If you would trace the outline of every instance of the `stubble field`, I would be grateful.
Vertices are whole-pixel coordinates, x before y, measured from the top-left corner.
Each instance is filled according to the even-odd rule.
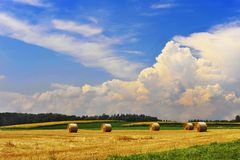
[[[42,159],[60,160],[73,159],[104,159],[110,156],[117,155],[126,155],[142,153],[158,152],[180,148],[185,148],[196,145],[207,144],[213,142],[226,142],[240,139],[240,129],[211,129],[207,132],[199,133],[195,131],[175,130],[162,130],[158,132],[151,132],[147,130],[114,130],[110,133],[106,133],[96,130],[81,130],[77,133],[68,133],[67,130],[60,130],[39,130],[7,131],[0,131],[0,159],[18,160],[29,159],[35,160]]]

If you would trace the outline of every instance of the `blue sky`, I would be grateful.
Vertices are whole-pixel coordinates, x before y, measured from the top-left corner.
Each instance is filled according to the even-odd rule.
[[[239,113],[240,99],[240,60],[240,0],[120,0],[13,0],[0,0],[0,112],[27,112],[35,113],[50,112],[80,115],[86,115],[125,113],[144,114],[156,116],[162,119],[180,120],[197,119],[231,119]]]
[[[203,32],[216,25],[226,23],[240,18],[240,1],[236,0],[219,0],[213,1],[205,0],[201,1],[175,0],[124,0],[120,1],[114,0],[90,0],[86,1],[64,0],[51,1],[45,0],[10,0],[2,0],[0,3],[0,12],[7,14],[21,21],[26,22],[30,25],[36,25],[46,27],[51,24],[54,19],[65,21],[72,21],[78,24],[93,26],[102,30],[101,34],[113,41],[117,39],[118,42],[109,45],[116,55],[131,63],[136,63],[138,66],[130,72],[138,72],[146,66],[150,66],[155,62],[155,58],[167,42],[177,35],[181,35],[186,36],[195,32]],[[137,76],[128,74],[123,76],[114,75],[101,66],[93,66],[85,65],[74,57],[67,54],[59,54],[60,52],[51,50],[51,48],[39,46],[30,43],[26,43],[19,39],[15,39],[3,34],[0,38],[0,73],[6,77],[0,82],[0,89],[4,91],[15,91],[23,93],[31,93],[48,89],[52,83],[59,83],[80,85],[87,84],[95,85],[114,78],[127,79],[131,79]],[[88,38],[75,33],[62,30],[50,30],[46,32],[66,34],[70,35],[82,41],[92,41]]]

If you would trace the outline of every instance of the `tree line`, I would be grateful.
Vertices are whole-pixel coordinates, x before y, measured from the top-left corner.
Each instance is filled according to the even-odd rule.
[[[144,115],[145,114],[139,114],[141,115],[135,114],[117,114],[109,115],[105,114],[92,116],[83,115],[83,116],[68,115],[53,113],[42,113],[38,114],[22,113],[11,113],[8,112],[4,113],[0,113],[0,126],[11,125],[19,124],[34,123],[47,122],[58,121],[79,120],[122,120],[132,122],[136,122],[157,121],[168,121],[166,120],[161,120],[156,117]],[[201,121],[208,122],[240,122],[240,117],[238,114],[234,119],[229,121],[227,120],[203,120],[197,119],[189,120],[189,122],[197,122]]]
[[[236,115],[235,118],[236,119],[230,120],[208,120],[194,119],[188,121],[190,122],[202,122],[200,121],[205,122],[240,122],[240,115]]]
[[[109,115],[105,114],[92,116],[82,115],[84,116],[67,115],[54,113],[43,113],[39,114],[21,113],[10,113],[6,112],[8,113],[0,113],[0,126],[9,125],[21,124],[34,123],[46,122],[59,121],[78,120],[121,120],[134,122],[147,121],[158,121],[158,118],[156,117],[148,116],[143,114],[137,115],[139,114],[119,114]]]

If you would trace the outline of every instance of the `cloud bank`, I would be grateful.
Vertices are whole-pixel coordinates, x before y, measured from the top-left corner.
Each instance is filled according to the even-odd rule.
[[[156,63],[151,67],[146,68],[141,71],[136,80],[130,81],[126,81],[114,79],[95,86],[86,85],[82,86],[76,86],[61,84],[53,84],[51,90],[27,96],[15,93],[0,92],[0,101],[1,111],[41,112],[54,112],[72,114],[86,114],[90,115],[106,113],[108,114],[119,113],[141,113],[156,116],[162,119],[182,120],[186,120],[194,118],[207,119],[232,119],[235,115],[240,113],[240,77],[238,73],[240,67],[238,62],[240,57],[240,46],[238,42],[240,35],[240,25],[236,24],[219,26],[207,32],[195,33],[187,37],[177,36],[167,43],[164,48],[156,59]],[[52,40],[58,42],[58,38]]]

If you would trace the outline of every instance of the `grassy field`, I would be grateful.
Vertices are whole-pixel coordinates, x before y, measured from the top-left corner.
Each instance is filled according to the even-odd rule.
[[[68,124],[71,123],[76,123],[80,125],[88,124],[92,124],[107,123],[121,122],[122,121],[110,120],[77,120],[75,121],[64,121],[50,122],[36,123],[26,124],[22,124],[14,125],[4,126],[0,127],[0,129],[40,129],[44,128],[49,129],[63,129],[63,125],[64,126],[64,130]]]
[[[233,128],[237,129],[240,129],[240,123],[238,122],[207,122],[208,127],[210,128],[219,129],[217,128],[222,129],[220,128],[227,129]],[[159,122],[160,126],[164,128],[166,127],[170,128],[172,127],[178,129],[182,129],[182,128],[184,124],[185,123],[179,122]],[[139,127],[148,126],[153,122],[137,122],[133,123],[130,123],[121,125],[124,127],[132,127],[130,128]]]
[[[27,159],[50,159],[54,160],[79,159],[103,159],[114,155],[121,156],[133,154],[141,154],[145,153],[166,151],[174,149],[190,147],[190,146],[206,144],[214,142],[226,142],[240,139],[240,129],[211,129],[207,132],[199,133],[195,131],[175,130],[163,130],[159,132],[151,132],[147,130],[114,130],[110,133],[105,133],[95,130],[81,130],[77,133],[73,134],[68,133],[67,130],[62,130],[30,130],[0,131],[0,159],[18,160]]]
[[[4,126],[0,127],[0,130],[37,130],[62,129],[66,129],[69,122],[70,123],[77,123],[79,128],[81,129],[98,130],[100,127],[102,123],[111,123],[114,130],[147,130],[152,122],[135,122],[135,123],[116,120],[80,120],[78,121],[69,121],[49,122],[39,123],[25,124],[6,126]],[[207,123],[209,128],[212,129],[240,129],[240,123],[228,122],[210,122],[208,123]],[[182,130],[183,128],[183,124],[185,123],[177,122],[159,122],[161,127],[161,130]]]
[[[154,160],[158,159],[165,160],[171,160],[175,159],[182,160],[229,160],[239,160],[240,158],[240,149],[239,151],[240,145],[240,140],[238,140],[233,142],[217,143],[215,142],[207,145],[203,145],[199,146],[199,145],[183,149],[174,149],[174,150],[157,153],[140,154],[136,155],[126,156],[123,157],[119,156],[114,156],[107,159],[110,160]]]
[[[0,130],[38,130],[61,129],[66,129],[68,124],[71,123],[77,123],[79,128],[81,129],[98,130],[99,130],[100,127],[102,123],[111,123],[114,130],[148,130],[149,128],[149,124],[153,123],[151,122],[138,122],[136,126],[135,123],[128,122],[115,120],[91,120],[83,121],[85,120],[81,120],[79,121],[69,121],[49,122],[40,123],[24,124],[16,125],[4,126],[0,127]],[[183,124],[181,123],[161,123],[161,129],[164,130],[178,130],[182,129]]]

